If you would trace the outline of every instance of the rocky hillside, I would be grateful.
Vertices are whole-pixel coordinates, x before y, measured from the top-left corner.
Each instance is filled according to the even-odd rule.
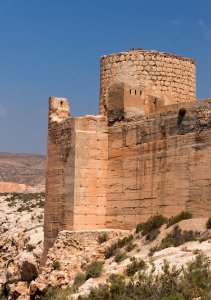
[[[79,232],[61,231],[52,249],[50,249],[46,266],[42,273],[36,280],[31,282],[31,295],[32,299],[53,299],[57,300],[62,299],[84,299],[88,300],[103,299],[109,299],[113,300],[122,299],[161,299],[161,297],[146,298],[144,297],[131,298],[126,295],[119,298],[103,288],[92,293],[92,295],[86,297],[93,288],[113,282],[115,289],[121,286],[121,280],[127,283],[130,279],[135,280],[139,277],[134,277],[138,272],[143,271],[142,275],[151,281],[158,274],[165,272],[164,276],[176,276],[177,272],[172,267],[180,268],[193,260],[202,259],[206,262],[207,257],[211,257],[211,230],[206,228],[207,219],[193,219],[183,220],[178,223],[177,219],[169,226],[156,221],[136,231],[108,230]],[[167,299],[182,300],[187,298],[164,298]],[[167,265],[166,261],[169,261],[169,268],[165,269]],[[56,291],[57,288],[63,289],[63,291]],[[211,272],[208,277],[211,281]],[[198,266],[198,268],[204,268],[204,266]],[[46,294],[46,298],[41,297]]]
[[[27,288],[29,282],[37,277],[40,259],[43,249],[43,223],[44,201],[44,193],[24,194],[17,194],[0,194],[0,300],[2,292],[6,296],[2,299],[15,299],[17,298],[27,300],[26,296],[24,292]],[[18,296],[22,295],[21,298]]]
[[[105,230],[77,232],[67,231],[61,231],[53,247],[49,251],[47,262],[39,275],[40,261],[43,249],[43,217],[44,195],[40,194],[1,194],[0,200],[0,299],[36,300],[83,299],[89,300],[109,299],[113,300],[120,299],[169,299],[179,300],[190,299],[206,299],[201,297],[183,298],[179,296],[174,298],[161,298],[158,294],[152,298],[138,298],[122,295],[122,298],[115,297],[112,293],[125,293],[128,288],[128,294],[135,285],[126,286],[131,281],[140,280],[140,276],[150,287],[152,293],[158,293],[157,289],[162,280],[165,287],[173,282],[176,287],[178,272],[171,267],[175,265],[177,269],[188,263],[193,274],[186,273],[187,280],[199,274],[203,279],[204,291],[211,279],[211,273],[207,273],[208,263],[207,257],[211,257],[211,219],[208,225],[208,218],[192,219],[190,213],[184,213],[176,218],[167,220],[161,216],[157,216],[142,224],[132,231],[122,230]],[[188,292],[196,289],[196,295],[200,296],[201,290],[194,286]],[[91,296],[87,296],[92,288],[99,286],[101,290],[94,290]],[[154,277],[162,273],[162,277]],[[169,267],[165,261],[169,261]],[[200,280],[196,284],[201,284]]]
[[[45,156],[32,154],[8,153],[0,152],[0,182],[12,182],[17,183],[24,184],[28,186],[35,186],[40,185],[44,183],[45,173]]]

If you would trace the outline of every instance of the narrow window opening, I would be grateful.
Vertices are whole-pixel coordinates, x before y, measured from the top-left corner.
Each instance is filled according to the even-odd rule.
[[[63,101],[61,101],[60,104],[61,107],[63,107]]]
[[[135,91],[135,96],[136,94],[136,89]]]
[[[131,93],[131,88],[130,90],[130,95]]]
[[[142,91],[140,89],[140,95],[142,95]]]

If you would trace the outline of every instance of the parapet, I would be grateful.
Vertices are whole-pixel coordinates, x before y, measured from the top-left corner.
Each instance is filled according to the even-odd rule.
[[[117,84],[124,84],[124,88],[127,95],[127,99],[124,104],[123,108],[127,110],[129,106],[131,111],[138,111],[140,113],[148,114],[156,111],[158,105],[168,105],[183,102],[188,102],[195,101],[196,97],[196,71],[195,60],[166,53],[139,49],[135,49],[115,54],[101,57],[100,93],[100,114],[107,115],[108,111],[110,110],[109,105],[114,106],[109,99],[110,90]],[[137,107],[138,96],[140,98],[140,102]]]
[[[57,121],[65,119],[69,117],[70,117],[70,110],[69,106],[68,101],[66,98],[54,97],[51,96],[49,99],[49,119],[56,119]]]

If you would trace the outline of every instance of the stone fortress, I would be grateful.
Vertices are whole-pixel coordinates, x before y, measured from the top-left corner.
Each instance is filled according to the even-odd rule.
[[[192,211],[195,217],[207,217],[211,215],[211,99],[196,102],[196,68],[194,60],[166,53],[137,49],[101,57],[100,85],[100,112],[98,116],[71,117],[68,101],[64,98],[50,97],[49,103],[48,149],[47,162],[46,187],[44,257],[61,230],[94,230],[107,228],[124,229],[132,229],[138,223],[147,219],[152,215],[161,214],[169,217],[185,210]]]

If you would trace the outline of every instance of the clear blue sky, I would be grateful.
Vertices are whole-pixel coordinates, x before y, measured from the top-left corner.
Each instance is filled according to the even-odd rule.
[[[0,0],[0,142],[0,151],[17,152],[29,152],[45,154],[46,153],[48,96],[55,96],[66,97],[70,99],[72,115],[94,114],[98,113],[99,85],[99,60],[101,55],[117,52],[133,48],[142,48],[168,52],[197,59],[197,98],[211,98],[211,0],[151,0],[147,1],[137,0]]]

